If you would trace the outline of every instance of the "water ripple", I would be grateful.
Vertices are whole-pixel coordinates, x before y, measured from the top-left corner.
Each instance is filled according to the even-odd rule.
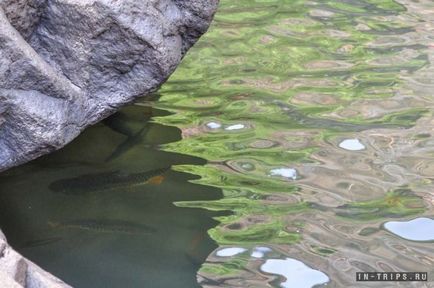
[[[221,225],[209,231],[214,240],[225,247],[237,247],[250,251],[222,259],[211,254],[199,273],[200,283],[205,287],[263,287],[268,284],[285,287],[285,279],[275,275],[288,275],[286,271],[267,269],[267,264],[293,261],[329,276],[328,287],[358,287],[353,278],[356,271],[433,271],[434,250],[430,245],[405,240],[382,228],[384,223],[418,217],[433,217],[434,130],[432,89],[434,72],[434,4],[429,0],[293,1],[280,0],[266,1],[239,0],[235,2],[223,0],[215,24],[195,48],[161,91],[162,97],[156,106],[173,111],[173,115],[155,118],[158,123],[180,127],[185,137],[180,141],[164,145],[165,150],[202,157],[210,162],[205,166],[183,165],[174,169],[200,176],[194,183],[217,187],[223,190],[225,198],[214,201],[179,202],[178,206],[232,211],[232,215],[219,217]],[[268,246],[272,251],[262,254],[254,248]],[[426,287],[415,283],[407,287]]]

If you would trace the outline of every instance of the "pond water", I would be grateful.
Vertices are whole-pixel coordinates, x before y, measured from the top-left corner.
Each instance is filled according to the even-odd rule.
[[[16,169],[10,170],[0,176],[0,219],[1,227],[13,247],[33,261],[75,287],[103,288],[112,287],[174,287],[198,287],[196,273],[211,251],[218,247],[205,232],[218,224],[212,217],[222,213],[210,212],[198,209],[184,209],[176,207],[173,202],[184,200],[209,200],[222,198],[220,189],[192,184],[188,182],[199,177],[174,171],[170,167],[181,164],[202,165],[206,162],[198,158],[160,151],[159,145],[181,139],[179,130],[149,122],[149,117],[163,112],[137,106],[128,108],[88,130],[65,149]]]
[[[389,231],[406,239],[416,241],[434,241],[434,220],[429,218],[418,218],[408,221],[391,221],[384,224],[385,229]]]
[[[434,94],[434,2],[426,0],[266,0],[222,0],[219,11],[210,30],[190,52],[179,68],[153,99],[146,99],[124,109],[120,113],[88,130],[66,149],[0,175],[0,225],[18,251],[76,287],[246,287],[288,287],[303,274],[299,287],[358,287],[354,273],[361,271],[423,271],[431,274],[428,283],[407,283],[405,287],[433,287],[434,247],[432,241],[414,241],[433,234],[419,235],[417,239],[403,235],[388,223],[408,223],[417,218],[432,220],[434,216]],[[380,287],[379,283],[368,283],[363,287]]]

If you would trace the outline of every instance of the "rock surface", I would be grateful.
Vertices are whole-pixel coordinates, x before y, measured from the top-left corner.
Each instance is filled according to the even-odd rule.
[[[66,288],[71,287],[43,270],[33,263],[24,258],[12,249],[6,242],[4,235],[0,231],[0,287],[5,288],[20,288],[24,287],[29,288]]]
[[[82,130],[108,116],[121,106],[156,90],[173,72],[186,52],[207,29],[217,8],[218,0],[29,0],[0,0],[0,171],[25,162],[64,146],[77,136]]]

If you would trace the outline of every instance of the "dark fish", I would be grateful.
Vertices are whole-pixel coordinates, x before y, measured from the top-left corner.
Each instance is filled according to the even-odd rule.
[[[48,225],[53,228],[59,228],[76,229],[93,231],[101,233],[129,234],[142,234],[155,233],[156,229],[146,225],[131,222],[122,220],[105,220],[83,219],[75,220],[63,222],[55,222],[49,221]]]
[[[128,151],[132,148],[143,142],[143,140],[146,136],[148,132],[150,129],[151,125],[148,123],[138,132],[136,134],[128,136],[128,138],[119,145],[116,148],[106,159],[105,162],[109,162],[114,160],[118,158]]]
[[[128,138],[118,146],[108,158],[107,156],[106,162],[111,161],[119,157],[123,154],[128,151],[133,147],[143,142],[143,140],[146,136],[150,128],[149,121],[153,113],[151,108],[149,111],[144,111],[143,108],[137,109],[131,109],[130,107],[128,113],[118,112],[110,116],[101,122],[114,131],[123,135]]]
[[[38,239],[34,240],[30,240],[25,242],[20,245],[20,248],[31,248],[35,247],[44,246],[57,242],[63,239],[64,238],[58,237],[50,237],[52,238]]]
[[[133,136],[135,133],[128,123],[128,116],[120,112],[118,112],[114,114],[103,120],[102,123],[108,127],[112,130],[116,132],[124,135],[128,137]]]
[[[171,169],[168,167],[137,173],[126,174],[118,171],[84,175],[79,176],[74,178],[62,179],[54,182],[49,185],[50,190],[56,193],[73,194],[77,195],[93,191],[97,191],[115,189],[121,187],[128,187],[149,184],[160,184],[164,179],[164,174]]]
[[[195,265],[199,265],[202,264],[208,255],[209,254],[205,255],[201,254],[200,247],[208,235],[206,232],[197,232],[192,239],[190,243],[190,246],[185,255],[190,262]]]
[[[147,124],[149,120],[152,116],[152,110],[148,111],[144,111],[143,109],[128,109],[127,113],[121,112],[117,112],[108,117],[102,121],[102,125],[103,124],[112,130],[116,132],[124,135],[128,137],[132,137],[137,134],[138,130],[141,130],[142,127]]]

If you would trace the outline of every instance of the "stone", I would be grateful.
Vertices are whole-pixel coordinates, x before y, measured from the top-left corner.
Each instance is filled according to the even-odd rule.
[[[49,273],[44,271],[34,263],[26,259],[11,248],[7,243],[1,231],[0,232],[0,287],[9,288],[9,287],[14,288],[18,287],[23,288],[71,288],[71,287],[59,279]]]
[[[6,272],[15,282],[23,286],[25,285],[26,280],[26,276],[27,264],[23,257],[14,251],[10,249],[4,249],[3,256],[0,260],[0,271]]]
[[[28,263],[30,263],[27,271],[27,275],[26,283],[23,287],[30,288],[71,288],[71,287],[59,279],[55,277],[49,273],[43,270],[35,264],[27,260]]]
[[[2,288],[21,288],[23,287],[19,284],[7,274],[4,272],[0,270],[0,284]]]
[[[74,139],[87,127],[98,122],[116,111],[120,107],[157,90],[174,71],[187,51],[208,28],[218,5],[218,0],[17,0],[0,0],[0,171],[21,164],[62,147]]]

